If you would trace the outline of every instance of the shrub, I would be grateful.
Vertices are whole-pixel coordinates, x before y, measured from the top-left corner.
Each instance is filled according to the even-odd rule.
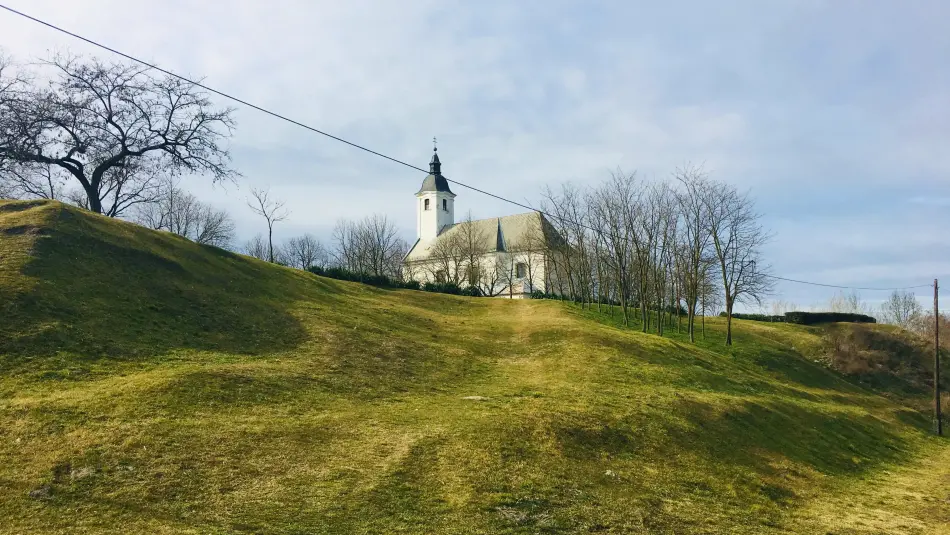
[[[457,284],[453,282],[426,282],[421,285],[422,290],[430,292],[444,293],[454,295],[462,295],[462,288]]]
[[[796,311],[794,312],[786,312],[785,317],[787,322],[796,324],[809,325],[824,323],[842,322],[859,323],[876,323],[877,319],[863,314],[834,312],[804,312]]]
[[[482,293],[477,286],[469,286],[461,290],[461,295],[464,295],[472,297],[481,297]]]

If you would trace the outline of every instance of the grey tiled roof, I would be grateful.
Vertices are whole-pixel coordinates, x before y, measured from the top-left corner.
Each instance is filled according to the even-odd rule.
[[[425,192],[445,192],[452,193],[449,187],[448,181],[440,174],[436,175],[430,174],[425,178],[419,191],[417,194]]]
[[[531,242],[534,236],[543,236],[544,241],[549,243],[560,238],[549,222],[539,212],[526,213],[471,221],[476,232],[483,236],[488,246],[486,252],[502,251],[526,247],[535,247],[539,245]],[[464,221],[442,229],[437,237],[433,240],[418,240],[405,258],[407,262],[428,260],[434,245],[441,240],[447,240],[463,230]]]

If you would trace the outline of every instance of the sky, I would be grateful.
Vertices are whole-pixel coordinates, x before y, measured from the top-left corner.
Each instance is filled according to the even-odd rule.
[[[658,181],[686,162],[701,163],[712,177],[749,191],[774,237],[764,252],[774,274],[788,278],[859,287],[914,286],[950,276],[950,60],[950,3],[939,0],[905,2],[822,0],[615,2],[401,0],[397,2],[249,1],[195,2],[0,0],[4,4],[184,75],[203,78],[207,85],[426,169],[436,135],[445,176],[535,206],[542,187],[566,182],[595,186],[618,168]],[[234,166],[243,175],[236,183],[215,186],[205,177],[186,177],[182,185],[209,203],[232,212],[242,241],[266,228],[245,204],[252,187],[265,188],[287,202],[291,218],[274,228],[279,239],[308,232],[327,240],[336,220],[382,213],[394,220],[410,243],[415,240],[415,192],[425,175],[238,105],[237,129],[230,143]],[[0,49],[22,62],[61,51],[108,57],[109,53],[0,10]],[[475,219],[521,212],[525,210],[455,186],[457,215],[470,211]],[[807,305],[826,301],[836,290],[779,282],[772,298]],[[886,292],[859,292],[871,306],[886,298]],[[915,290],[926,304],[930,289]]]

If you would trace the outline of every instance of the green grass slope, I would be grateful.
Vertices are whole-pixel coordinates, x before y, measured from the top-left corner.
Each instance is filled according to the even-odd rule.
[[[0,202],[0,533],[827,533],[846,534],[947,532],[950,454],[942,442],[929,436],[923,393],[913,388],[883,394],[814,360],[824,336],[815,329],[739,322],[736,350],[724,350],[719,322],[710,320],[708,340],[694,347],[677,335],[666,339],[618,328],[609,317],[552,302],[461,298],[410,291],[387,291],[286,269],[54,203]]]

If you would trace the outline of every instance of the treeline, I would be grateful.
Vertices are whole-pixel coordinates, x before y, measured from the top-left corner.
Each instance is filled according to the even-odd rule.
[[[309,233],[288,239],[282,243],[273,245],[274,263],[306,270],[313,268],[326,269],[338,269],[364,281],[375,277],[379,280],[402,281],[402,261],[408,251],[408,244],[399,235],[395,224],[384,215],[372,215],[358,221],[342,220],[337,223],[332,233],[331,242],[328,246]],[[270,260],[268,237],[261,234],[244,243],[239,252],[264,260]]]
[[[731,320],[734,304],[745,300],[758,301],[771,289],[771,279],[762,258],[762,247],[770,237],[762,227],[752,199],[729,184],[711,180],[701,168],[688,165],[674,172],[670,180],[646,181],[633,174],[618,171],[597,187],[583,188],[567,183],[556,189],[545,189],[542,208],[563,240],[548,242],[549,282],[554,292],[589,307],[608,302],[618,302],[625,324],[629,324],[631,310],[637,310],[642,330],[663,334],[666,310],[686,310],[689,339],[695,342],[695,319],[712,309],[723,307],[727,318],[726,343],[731,344]],[[655,319],[649,311],[662,311]]]

